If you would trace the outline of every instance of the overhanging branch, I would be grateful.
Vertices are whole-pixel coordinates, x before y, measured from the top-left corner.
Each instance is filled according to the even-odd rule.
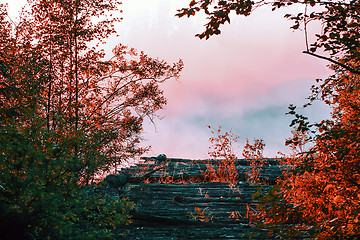
[[[355,69],[351,67],[341,63],[337,61],[330,58],[319,55],[308,51],[303,51],[303,53],[311,55],[321,59],[323,59],[331,62],[342,67],[350,72],[354,74],[360,75],[360,71]]]

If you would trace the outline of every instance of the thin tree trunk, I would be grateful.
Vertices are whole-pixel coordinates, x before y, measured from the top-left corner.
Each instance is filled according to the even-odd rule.
[[[47,106],[47,130],[50,131],[50,120],[51,116],[50,118],[51,102],[51,98],[52,84],[52,80],[51,71],[52,73],[51,69],[49,75],[48,79],[49,83],[48,81],[48,96],[46,97],[48,97],[47,101],[48,99]],[[50,63],[50,65],[50,70],[52,67]]]
[[[77,2],[75,12],[75,31],[74,35],[75,51],[75,131],[79,130],[78,129],[79,117],[79,104],[78,100],[79,96],[78,81],[78,55],[77,36],[77,24],[78,18],[77,20],[78,10],[78,0]]]

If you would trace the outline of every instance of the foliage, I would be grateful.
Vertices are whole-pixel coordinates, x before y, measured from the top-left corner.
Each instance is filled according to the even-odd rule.
[[[253,184],[260,183],[261,183],[260,178],[260,172],[262,168],[262,167],[267,161],[265,157],[264,159],[263,152],[265,145],[264,141],[261,139],[254,139],[254,144],[252,145],[250,144],[248,138],[247,141],[242,153],[244,158],[248,161],[251,168],[251,169],[246,172],[246,173],[248,177],[248,181]]]
[[[266,6],[271,6],[273,10],[297,4],[305,6],[304,11],[297,14],[286,14],[284,17],[294,21],[293,30],[299,29],[302,24],[304,27],[304,32],[306,40],[306,50],[304,53],[330,61],[353,73],[360,74],[360,70],[356,67],[352,67],[345,63],[350,61],[359,62],[360,56],[358,49],[360,40],[359,23],[359,17],[360,5],[359,0],[353,0],[349,1],[339,0],[324,1],[318,0],[306,0],[302,1],[294,0],[255,1],[249,0],[221,0],[217,1],[207,0],[200,0],[198,1],[192,0],[187,8],[182,8],[177,15],[178,17],[189,16],[193,16],[202,11],[207,15],[208,22],[205,26],[205,31],[196,35],[200,38],[210,38],[211,36],[221,34],[220,27],[226,23],[230,23],[231,13],[238,15],[248,16],[259,7]],[[316,41],[309,46],[307,35],[307,24],[311,21],[318,21],[322,26],[322,32],[315,35]],[[315,54],[316,51],[321,49],[329,53],[331,58],[326,57]],[[345,62],[337,61],[342,58]]]
[[[359,193],[359,134],[359,76],[351,73],[338,72],[336,81],[332,82],[328,81],[324,90],[323,99],[326,99],[332,107],[332,120],[325,120],[315,125],[318,132],[313,138],[314,146],[308,150],[298,155],[298,157],[289,161],[294,167],[288,174],[284,183],[283,195],[286,201],[302,207],[300,208],[302,216],[308,224],[319,231],[318,238],[325,239],[330,236],[334,236],[338,238],[355,238],[360,235],[359,214],[359,201],[360,197]],[[299,131],[304,131],[299,124]]]
[[[19,131],[12,126],[7,125],[2,127],[0,134],[0,143],[2,147],[1,168],[1,179],[4,189],[0,194],[1,215],[0,219],[4,239],[25,238],[34,239],[73,239],[89,239],[108,238],[110,233],[107,229],[115,224],[121,224],[129,223],[129,212],[132,207],[129,202],[103,193],[91,195],[86,188],[79,186],[73,172],[60,171],[60,168],[70,167],[63,164],[69,162],[66,157],[57,156],[50,165],[45,165],[54,157],[48,152],[55,148],[53,143],[34,133],[29,133],[25,127]],[[57,148],[56,151],[62,152],[66,154],[65,150]],[[47,149],[37,149],[46,145]]]
[[[2,234],[6,238],[53,239],[106,238],[110,236],[109,228],[122,224],[129,224],[129,211],[133,206],[127,201],[84,186],[94,182],[97,175],[109,171],[125,160],[143,153],[147,148],[138,147],[144,117],[154,117],[156,112],[167,103],[158,84],[172,77],[178,77],[183,65],[181,61],[171,65],[120,44],[113,51],[113,57],[105,61],[104,51],[96,47],[88,47],[93,43],[104,43],[106,38],[115,31],[114,26],[120,19],[105,15],[110,12],[118,10],[119,2],[111,0],[29,0],[29,8],[23,11],[17,24],[8,19],[6,5],[0,4],[0,179],[0,201]]]
[[[290,239],[302,234],[319,239],[356,239],[360,237],[359,210],[360,197],[359,193],[359,148],[359,97],[360,55],[359,51],[360,41],[360,4],[358,0],[345,1],[341,0],[328,1],[314,0],[299,1],[295,0],[275,1],[244,1],[226,0],[222,1],[200,0],[190,2],[189,7],[179,10],[178,16],[192,16],[203,10],[208,17],[209,21],[205,26],[205,31],[196,36],[207,39],[214,35],[220,34],[220,26],[230,21],[230,13],[247,16],[251,14],[257,7],[268,5],[272,6],[273,10],[296,4],[304,5],[304,10],[294,15],[288,14],[284,16],[294,21],[293,30],[299,29],[303,26],[305,37],[306,49],[304,53],[332,62],[331,68],[336,73],[324,80],[318,80],[312,87],[312,93],[305,107],[310,106],[314,100],[322,100],[332,108],[332,119],[322,121],[318,123],[310,123],[307,117],[297,113],[295,106],[290,105],[288,113],[295,117],[290,126],[295,126],[294,136],[285,143],[297,152],[283,161],[292,168],[284,170],[284,179],[261,199],[265,202],[258,207],[262,210],[259,216],[259,221],[271,230],[273,234]],[[315,35],[316,39],[313,43],[308,44],[308,25],[309,21],[318,21],[322,28],[321,32]],[[321,50],[327,52],[329,57],[316,54]],[[303,148],[306,143],[310,145],[309,149]],[[255,194],[255,198],[261,197]]]
[[[222,134],[220,125],[217,131],[208,126],[209,129],[211,129],[211,133],[216,136],[208,139],[211,145],[209,148],[209,156],[213,159],[218,160],[216,168],[213,164],[208,164],[206,171],[202,172],[205,181],[214,182],[226,182],[233,183],[237,182],[238,177],[238,173],[235,167],[235,162],[237,158],[233,150],[233,144],[237,142],[238,137],[231,132],[226,132]]]
[[[208,213],[208,208],[200,209],[202,208],[196,207],[195,206],[195,211],[190,213],[188,216],[190,218],[196,221],[207,222],[211,222],[213,217],[212,215]]]
[[[237,158],[234,152],[234,144],[237,143],[239,137],[234,134],[230,131],[223,134],[221,131],[221,127],[220,125],[217,131],[208,126],[212,134],[217,136],[209,138],[210,145],[209,150],[209,154],[212,159],[217,161],[217,165],[213,162],[207,165],[207,169],[202,172],[205,181],[216,182],[223,182],[236,183],[238,179],[238,172],[236,169],[235,165]],[[251,145],[248,139],[243,151],[243,156],[248,161],[251,168],[247,173],[249,182],[254,183],[260,183],[259,175],[261,168],[266,162],[266,160],[263,156],[263,152],[265,145],[262,139],[254,139],[254,145]]]
[[[266,220],[275,220],[273,213],[280,203],[288,208],[277,209],[277,216],[286,213],[287,216],[278,217],[277,223],[285,223],[288,218],[298,219],[296,227],[288,227],[287,231],[282,230],[285,234],[297,234],[305,229],[309,235],[321,239],[335,238],[340,239],[355,239],[360,236],[359,211],[359,162],[360,158],[359,153],[359,74],[353,73],[349,70],[343,70],[341,66],[333,65],[332,68],[336,73],[324,80],[317,80],[318,86],[313,85],[310,101],[320,99],[332,108],[332,119],[310,124],[307,118],[297,113],[295,106],[289,106],[290,112],[295,118],[290,125],[296,126],[293,138],[287,140],[286,144],[295,150],[293,156],[286,159],[286,164],[293,167],[284,173],[285,179],[279,182],[281,186],[281,193],[279,202],[264,210]],[[358,63],[352,60],[347,63],[343,58],[342,62],[354,69],[358,68]],[[308,150],[303,147],[307,143],[313,144]]]
[[[248,216],[251,221],[255,222],[258,229],[267,229],[271,237],[279,237],[285,239],[292,239],[301,237],[303,238],[314,237],[317,232],[315,229],[308,225],[302,215],[300,205],[295,205],[292,203],[284,200],[284,196],[282,193],[283,189],[282,185],[275,185],[271,187],[272,188],[264,193],[259,192],[263,189],[256,189],[259,191],[252,195],[252,199],[260,202],[257,206],[257,210],[253,209],[250,211]]]

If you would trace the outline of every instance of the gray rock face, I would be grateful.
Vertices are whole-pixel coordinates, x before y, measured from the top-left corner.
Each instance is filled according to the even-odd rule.
[[[234,184],[213,182],[206,182],[202,176],[202,172],[206,170],[208,165],[218,166],[219,161],[181,159],[167,158],[165,165],[155,157],[151,157],[149,162],[139,164],[128,169],[122,169],[123,173],[131,175],[131,179],[139,179],[139,181],[132,185],[131,191],[126,192],[121,196],[128,197],[135,205],[135,209],[132,214],[134,223],[124,227],[128,233],[123,239],[159,239],[163,240],[184,239],[196,239],[200,240],[219,239],[248,240],[248,239],[267,240],[275,239],[268,235],[266,228],[260,229],[255,227],[248,217],[249,209],[256,209],[261,200],[253,199],[254,193],[266,194],[278,178],[282,176],[282,169],[286,166],[280,166],[278,161],[270,159],[260,172],[260,177],[265,182],[260,185],[254,185],[247,182],[247,172],[252,169],[247,160],[243,159],[237,160],[235,166],[238,173],[238,182]],[[149,178],[145,178],[143,173],[163,165],[162,171],[154,171]],[[167,178],[177,180],[184,183],[166,183],[160,182]],[[149,179],[151,183],[145,183],[145,179]],[[296,239],[308,239],[301,236]],[[194,179],[200,182],[193,182]]]
[[[111,174],[107,176],[104,180],[110,188],[112,188],[117,189],[123,187],[128,182],[129,178],[126,174],[122,173],[120,173],[116,175],[115,174]]]

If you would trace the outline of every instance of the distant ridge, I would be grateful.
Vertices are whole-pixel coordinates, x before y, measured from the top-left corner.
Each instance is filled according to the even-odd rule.
[[[193,159],[173,158],[167,158],[164,160],[160,160],[159,157],[140,157],[140,159],[146,162],[150,161],[161,162],[166,162],[164,161],[173,162],[182,162],[187,163],[191,162],[202,163],[215,162],[222,161],[225,159],[216,159],[218,160],[210,159]],[[281,158],[267,158],[267,165],[280,165],[280,162]],[[235,162],[236,165],[243,166],[247,166],[249,165],[249,161],[245,159],[237,159]]]

